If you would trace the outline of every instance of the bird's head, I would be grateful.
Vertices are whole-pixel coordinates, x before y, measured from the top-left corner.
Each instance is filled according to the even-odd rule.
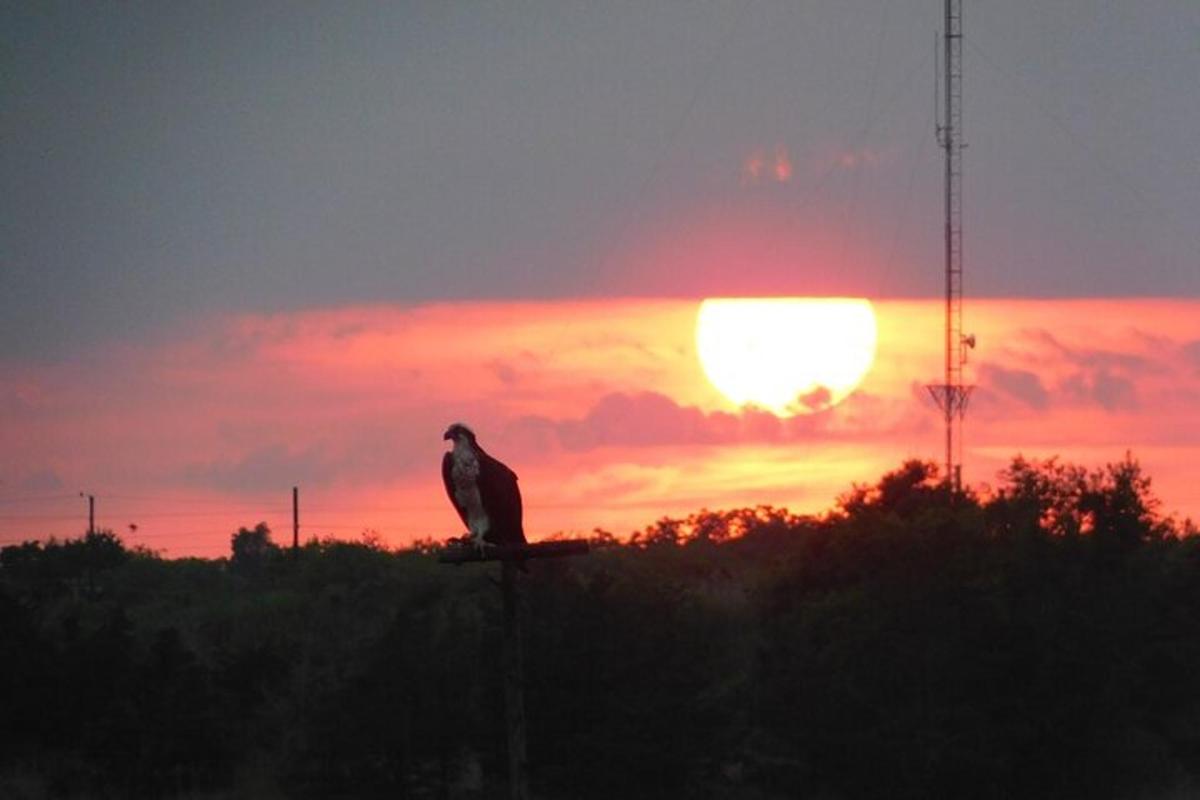
[[[462,440],[472,445],[476,444],[476,438],[474,433],[469,427],[462,423],[454,423],[447,428],[442,439],[451,441],[456,444]]]

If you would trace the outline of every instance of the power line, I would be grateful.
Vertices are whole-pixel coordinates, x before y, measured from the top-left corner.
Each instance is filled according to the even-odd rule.
[[[196,494],[150,495],[138,494],[134,495],[120,494],[97,494],[101,499],[124,500],[174,502],[189,502],[195,500]],[[219,501],[226,507],[261,507],[262,502],[248,499],[230,500],[223,500]]]
[[[78,514],[0,514],[0,520],[11,521],[42,521],[65,520],[74,520],[78,519]]]
[[[76,498],[76,495],[70,494],[58,494],[56,495],[36,495],[2,498],[0,498],[0,504],[19,503],[30,503],[72,500]]]

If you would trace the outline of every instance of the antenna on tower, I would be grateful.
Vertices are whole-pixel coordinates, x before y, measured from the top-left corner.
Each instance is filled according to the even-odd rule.
[[[944,106],[942,118],[935,127],[938,142],[945,152],[945,179],[944,192],[945,214],[944,244],[945,258],[945,366],[943,383],[926,386],[943,414],[945,426],[945,458],[946,480],[954,491],[962,490],[962,430],[966,409],[973,386],[963,383],[963,366],[967,363],[968,351],[977,344],[974,335],[963,335],[962,150],[965,146],[962,141],[962,0],[945,0],[945,12],[943,41],[944,55]]]

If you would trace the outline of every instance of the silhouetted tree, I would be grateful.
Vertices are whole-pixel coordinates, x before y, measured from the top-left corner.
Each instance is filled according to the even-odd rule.
[[[1092,471],[1056,460],[1013,459],[992,493],[950,493],[933,465],[913,460],[848,494],[827,515],[799,516],[768,507],[698,511],[681,519],[664,517],[625,543],[600,531],[588,558],[538,562],[524,579],[526,694],[532,780],[537,797],[1116,798],[1197,794],[1200,763],[1200,541],[1191,525],[1164,518],[1140,465],[1130,458]],[[505,764],[498,591],[485,568],[450,569],[435,563],[431,543],[392,553],[375,542],[311,541],[285,562],[265,523],[232,535],[230,560],[168,559],[126,548],[112,534],[0,548],[0,796],[102,796],[477,797],[503,794]]]
[[[248,575],[258,575],[281,554],[280,548],[272,542],[268,524],[261,522],[251,529],[241,527],[231,538],[231,567],[237,572]]]

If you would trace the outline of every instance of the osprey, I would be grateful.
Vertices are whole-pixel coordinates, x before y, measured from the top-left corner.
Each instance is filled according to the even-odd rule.
[[[474,432],[464,424],[454,423],[446,430],[443,438],[453,443],[452,449],[444,454],[442,465],[443,480],[450,501],[469,530],[472,542],[482,553],[485,543],[496,545],[526,544],[522,523],[522,502],[516,475],[511,469],[485,452],[478,444]]]

